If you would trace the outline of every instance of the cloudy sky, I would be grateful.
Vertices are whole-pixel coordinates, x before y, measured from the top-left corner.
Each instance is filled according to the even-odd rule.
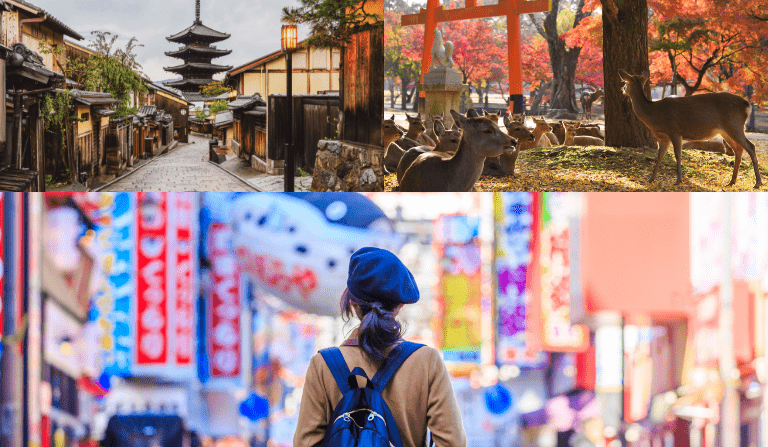
[[[174,78],[176,74],[164,72],[163,68],[183,63],[178,59],[168,58],[164,53],[178,48],[178,44],[168,42],[165,38],[179,32],[193,24],[195,11],[195,0],[72,0],[68,1],[54,0],[29,0],[33,4],[44,9],[82,35],[86,39],[79,44],[87,45],[92,36],[90,31],[99,30],[108,31],[121,37],[120,42],[124,45],[130,37],[136,37],[144,47],[137,49],[138,59],[146,74],[154,81],[159,81]],[[230,39],[216,44],[217,48],[234,50],[229,56],[214,60],[217,64],[237,66],[280,49],[280,24],[281,11],[284,6],[298,6],[297,0],[201,0],[201,20],[206,26],[233,35]],[[306,38],[306,28],[299,25],[299,38]]]

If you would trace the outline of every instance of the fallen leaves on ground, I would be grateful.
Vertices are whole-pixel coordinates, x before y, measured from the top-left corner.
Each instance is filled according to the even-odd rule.
[[[732,175],[734,156],[696,151],[683,151],[682,166],[683,184],[675,186],[676,176],[676,164],[671,146],[664,157],[656,180],[652,183],[648,182],[656,160],[657,149],[643,148],[616,148],[591,146],[587,147],[566,147],[538,148],[522,152],[518,158],[515,176],[494,177],[484,176],[475,184],[477,190],[482,192],[501,191],[673,191],[754,191],[755,175],[748,153],[744,153],[736,184],[731,187],[725,187]],[[760,190],[768,191],[768,139],[765,135],[758,138],[749,135],[756,147],[763,184]],[[385,180],[385,191],[393,191],[397,184],[396,174],[390,174]]]

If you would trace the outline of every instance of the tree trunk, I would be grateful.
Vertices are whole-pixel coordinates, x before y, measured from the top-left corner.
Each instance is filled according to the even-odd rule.
[[[605,97],[604,111],[606,120],[606,145],[616,147],[656,147],[656,140],[648,128],[637,118],[632,109],[631,102],[622,92],[623,83],[619,76],[619,69],[623,69],[632,74],[640,74],[649,69],[648,44],[648,9],[647,0],[601,0],[603,8],[603,33]],[[646,95],[650,96],[650,86],[646,86]]]
[[[402,97],[401,105],[401,109],[403,110],[407,110],[408,101],[410,98],[408,95],[408,87],[409,81],[406,81],[405,78],[401,77],[401,99]]]
[[[543,24],[543,28],[537,25],[538,31],[547,41],[553,75],[551,100],[550,101],[550,109],[564,109],[572,113],[579,113],[575,95],[575,74],[581,49],[580,47],[568,48],[558,32],[557,23],[560,0],[552,0],[552,10],[547,13]],[[585,15],[583,12],[584,0],[580,0],[578,5],[573,27],[576,27]]]

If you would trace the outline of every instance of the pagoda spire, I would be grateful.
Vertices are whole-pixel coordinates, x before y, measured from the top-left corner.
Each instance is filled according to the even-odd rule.
[[[200,8],[201,10],[200,4],[200,0],[196,0],[196,19],[195,23],[201,23],[200,16]]]

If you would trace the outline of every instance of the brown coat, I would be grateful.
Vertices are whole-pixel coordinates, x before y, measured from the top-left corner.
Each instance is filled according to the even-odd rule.
[[[393,377],[382,394],[397,423],[404,447],[421,447],[425,445],[427,429],[431,431],[436,447],[466,447],[466,438],[457,401],[450,381],[450,377],[438,351],[426,346],[419,349],[407,359]],[[328,422],[336,405],[340,402],[342,395],[331,372],[319,352],[311,360],[307,374],[303,392],[296,431],[293,443],[294,447],[314,447],[322,442]],[[370,361],[359,346],[341,346],[341,352],[350,370],[358,366],[362,367],[370,379],[379,368]],[[350,339],[357,339],[358,333],[357,329],[350,335]]]

